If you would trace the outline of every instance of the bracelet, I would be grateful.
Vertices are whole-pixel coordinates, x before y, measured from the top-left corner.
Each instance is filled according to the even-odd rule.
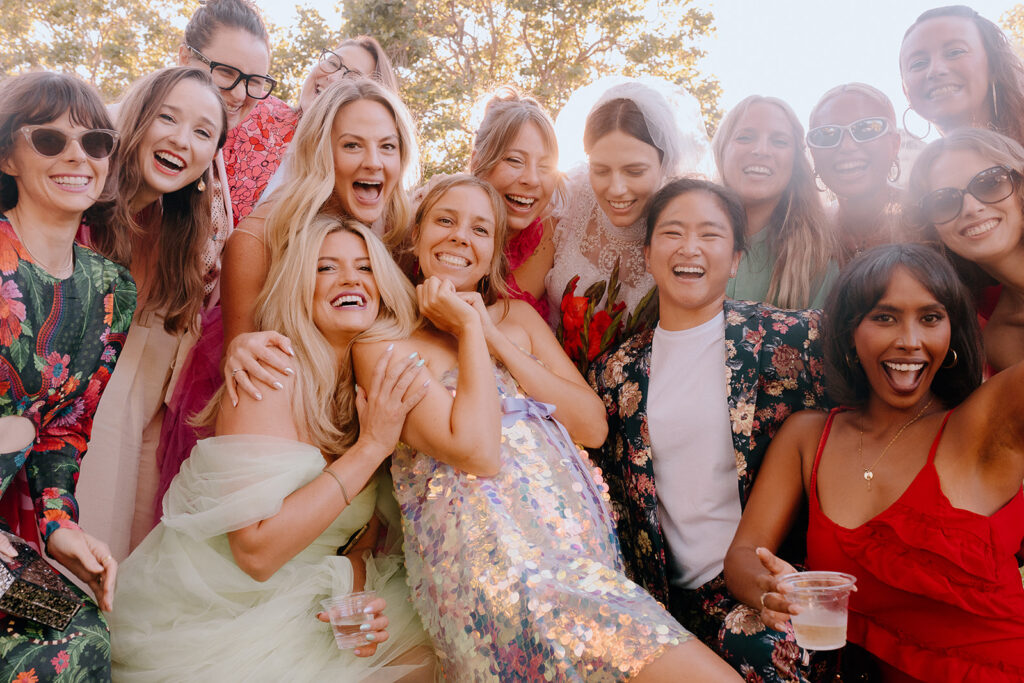
[[[328,468],[326,466],[323,470],[323,472],[331,476],[337,483],[341,491],[346,506],[350,505],[350,501],[348,495],[344,486],[341,480],[338,475]]]

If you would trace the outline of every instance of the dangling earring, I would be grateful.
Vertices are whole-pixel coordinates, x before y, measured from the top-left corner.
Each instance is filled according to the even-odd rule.
[[[991,84],[991,89],[993,112],[993,124],[999,118],[997,102],[997,98],[996,87],[994,81]]]
[[[945,369],[949,369],[953,368],[957,365],[958,361],[958,357],[955,349],[950,348],[949,351],[953,357],[951,362],[944,362],[941,367]]]
[[[815,186],[819,192],[827,192],[829,189],[824,183],[821,179],[819,174],[815,172],[813,176]]]
[[[196,187],[197,191],[201,193],[205,191],[206,187],[206,184],[203,178],[204,177],[200,177],[196,183]]]
[[[859,365],[859,359],[856,354],[856,351],[851,352],[847,352],[845,355],[845,360],[847,365],[852,369]]]
[[[928,126],[925,134],[920,137],[910,131],[907,125],[906,120],[907,113],[912,110],[909,104],[904,111],[901,119],[904,131],[912,137],[920,141],[924,140],[931,132],[931,122],[927,120]]]
[[[888,175],[888,179],[890,183],[894,183],[899,180],[901,173],[901,169],[900,164],[898,158],[894,159],[893,164]]]

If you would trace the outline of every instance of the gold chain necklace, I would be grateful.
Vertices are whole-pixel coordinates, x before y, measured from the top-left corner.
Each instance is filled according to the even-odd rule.
[[[910,420],[902,425],[884,448],[881,453],[871,465],[867,467],[863,467],[863,438],[864,434],[863,419],[863,413],[860,417],[859,422],[859,427],[858,458],[863,469],[863,476],[867,484],[868,491],[871,491],[871,483],[874,477],[873,469],[887,453],[890,448],[906,429],[920,419],[932,403],[934,399],[930,399],[918,413]]]
[[[8,213],[8,219],[19,241],[25,248],[35,263],[52,276],[57,279],[62,280],[68,277],[73,273],[74,265],[74,260],[73,245],[68,257],[68,261],[65,265],[58,269],[53,269],[35,255],[28,244],[22,236],[18,227],[15,222],[12,208]]]

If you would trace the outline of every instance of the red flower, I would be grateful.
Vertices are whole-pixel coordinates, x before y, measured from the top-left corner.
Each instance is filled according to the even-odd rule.
[[[56,388],[68,378],[70,358],[68,355],[61,355],[59,352],[53,351],[45,358],[46,366],[43,370],[42,375],[45,385],[49,388]]]
[[[10,346],[12,342],[21,335],[21,323],[26,317],[26,306],[20,299],[22,295],[13,279],[0,283],[0,346]]]
[[[12,681],[12,683],[38,683],[38,678],[36,675],[35,670],[33,667],[31,670],[19,672],[17,676]]]
[[[69,653],[65,650],[61,650],[55,657],[50,660],[58,674],[69,667],[70,660]]]

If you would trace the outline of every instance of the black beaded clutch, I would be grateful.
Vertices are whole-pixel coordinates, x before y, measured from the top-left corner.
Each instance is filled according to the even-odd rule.
[[[61,631],[65,630],[73,617],[82,606],[80,598],[68,588],[59,573],[29,545],[13,534],[0,530],[18,552],[18,556],[10,560],[0,555],[0,610],[14,616],[29,619]]]

